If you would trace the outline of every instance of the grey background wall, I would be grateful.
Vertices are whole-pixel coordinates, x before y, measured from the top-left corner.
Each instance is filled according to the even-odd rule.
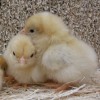
[[[37,12],[44,11],[49,11],[58,15],[64,20],[66,25],[68,25],[68,26],[77,37],[80,38],[85,41],[89,44],[93,46],[97,53],[100,60],[100,0],[0,0],[0,52],[4,51],[4,49],[3,49],[7,44],[11,37],[19,32],[22,28],[26,19],[33,14]]]

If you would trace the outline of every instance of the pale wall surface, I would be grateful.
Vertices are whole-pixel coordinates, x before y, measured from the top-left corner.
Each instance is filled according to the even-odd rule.
[[[73,32],[75,35],[92,45],[96,51],[100,59],[100,0],[0,0],[0,52],[4,51],[3,50],[3,49],[8,42],[12,35],[17,34],[23,26],[24,24],[24,22],[28,17],[37,12],[44,11],[49,11],[53,13],[57,14],[63,18],[65,22]]]

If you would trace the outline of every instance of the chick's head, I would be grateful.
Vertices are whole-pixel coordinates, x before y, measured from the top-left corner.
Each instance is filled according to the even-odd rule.
[[[36,51],[35,47],[32,43],[29,37],[25,35],[20,35],[22,34],[18,35],[20,34],[17,35],[12,39],[8,45],[8,48],[10,56],[11,61],[16,65],[14,66],[16,66],[19,67],[17,66],[22,67],[33,66],[35,62],[35,57]]]
[[[57,16],[51,13],[47,12],[42,12],[40,13],[34,14],[34,15],[28,18],[22,31],[21,32],[21,33],[30,34],[28,33],[32,34],[43,35],[43,34],[51,36],[52,35],[62,33],[66,31],[66,27],[62,20]]]

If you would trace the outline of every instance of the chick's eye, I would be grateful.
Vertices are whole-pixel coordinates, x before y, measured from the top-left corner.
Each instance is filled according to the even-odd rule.
[[[14,57],[15,55],[15,53],[13,52]]]
[[[33,33],[34,31],[34,29],[30,29],[30,32]]]
[[[32,58],[34,54],[31,54],[30,58],[31,57]]]

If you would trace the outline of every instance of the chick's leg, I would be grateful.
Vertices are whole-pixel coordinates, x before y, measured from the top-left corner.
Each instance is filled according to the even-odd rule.
[[[22,83],[17,83],[13,85],[13,88],[16,89],[23,88],[27,89],[28,87],[32,86],[32,84]]]
[[[5,81],[7,85],[11,86],[17,83],[17,82],[13,76],[6,74],[4,77]]]
[[[68,90],[76,86],[77,86],[78,82],[79,81],[68,82],[70,83],[66,83],[60,84],[62,83],[55,82],[51,80],[46,81],[48,82],[43,83],[44,86],[48,88],[55,89],[55,92],[58,92]]]
[[[53,80],[49,80],[45,82],[44,85],[45,87],[50,88],[56,89],[57,88],[61,86],[61,84],[57,82],[51,81]]]
[[[31,84],[23,83],[19,83],[19,82],[15,80],[15,78],[9,75],[5,75],[4,80],[5,78],[5,83],[9,86],[13,87],[14,89],[18,89],[22,87],[26,88],[27,89],[30,85],[31,87]]]

